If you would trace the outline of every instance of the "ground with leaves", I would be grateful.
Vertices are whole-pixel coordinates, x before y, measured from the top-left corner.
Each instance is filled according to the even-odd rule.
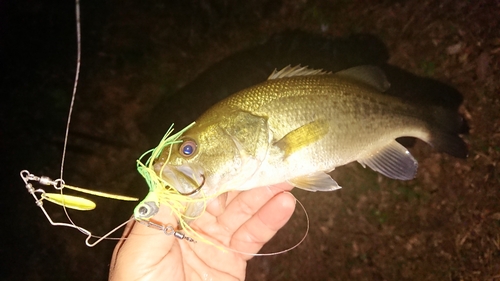
[[[105,4],[82,2],[83,46],[82,73],[70,136],[69,154],[66,161],[65,180],[71,184],[141,197],[147,192],[146,186],[134,170],[136,158],[151,146],[143,127],[168,128],[172,120],[148,120],[148,114],[162,98],[177,92],[214,64],[240,51],[257,46],[275,34],[287,30],[301,30],[327,38],[367,33],[379,38],[389,50],[389,63],[418,75],[432,78],[453,86],[463,94],[464,102],[460,109],[470,126],[470,135],[465,138],[470,147],[469,159],[462,160],[433,152],[431,148],[419,141],[411,150],[420,163],[417,178],[407,182],[391,180],[354,164],[335,170],[334,177],[345,188],[325,195],[295,191],[295,195],[304,205],[309,215],[311,228],[306,240],[295,250],[278,256],[253,258],[248,267],[247,280],[500,280],[500,79],[500,2],[487,0],[469,1],[362,1],[265,1],[231,2],[224,1],[118,2]],[[14,12],[5,21],[15,34],[4,33],[22,58],[10,62],[17,67],[3,78],[16,84],[11,90],[2,120],[13,119],[1,124],[9,138],[1,141],[10,149],[12,167],[4,170],[15,175],[17,167],[57,177],[60,151],[74,68],[75,48],[72,7],[51,6],[44,2],[34,6],[9,6]],[[15,265],[6,277],[29,280],[73,280],[105,280],[114,242],[108,242],[91,249],[84,247],[82,236],[76,231],[49,226],[18,179],[7,184],[9,205],[6,217],[13,222],[2,249],[3,258],[14,255],[11,261]],[[134,205],[98,200],[98,210],[88,213],[71,213],[76,222],[101,234],[130,216]],[[291,221],[263,250],[269,252],[293,246],[303,235],[306,228],[303,210],[298,209]],[[64,219],[61,211],[46,204],[56,219]],[[192,102],[193,111],[204,104],[204,96]],[[25,22],[16,26],[16,20],[25,18]]]

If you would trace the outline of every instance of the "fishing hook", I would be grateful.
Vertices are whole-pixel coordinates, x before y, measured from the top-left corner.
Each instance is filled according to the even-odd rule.
[[[183,193],[179,192],[180,194],[184,196],[188,196],[193,195],[199,192],[204,185],[205,181],[205,177],[203,173],[202,175],[201,174],[202,178],[203,179],[201,184],[196,189],[192,191],[187,193]]]

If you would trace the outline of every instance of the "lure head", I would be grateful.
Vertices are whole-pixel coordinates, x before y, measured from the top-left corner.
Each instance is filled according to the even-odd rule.
[[[155,192],[151,192],[145,197],[146,198],[142,201],[135,207],[134,212],[134,217],[136,220],[143,221],[149,221],[152,217],[158,213],[160,204],[159,201],[158,197]]]

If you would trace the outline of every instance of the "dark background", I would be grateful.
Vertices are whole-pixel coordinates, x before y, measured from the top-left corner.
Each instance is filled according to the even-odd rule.
[[[500,44],[499,5],[497,1],[249,1],[194,1],[85,1],[81,3],[82,29],[82,71],[72,124],[64,177],[69,184],[144,198],[148,188],[135,171],[135,159],[152,146],[156,138],[174,122],[180,125],[199,115],[210,103],[240,88],[265,78],[274,67],[299,63],[335,70],[362,63],[389,64],[426,78],[431,78],[453,86],[464,95],[464,103],[460,110],[470,124],[470,157],[462,160],[433,152],[431,148],[419,142],[411,150],[420,163],[417,179],[406,182],[390,180],[354,164],[335,171],[335,179],[345,188],[332,194],[294,193],[304,203],[311,219],[311,230],[305,242],[293,251],[279,256],[256,258],[249,263],[247,280],[500,280],[500,182],[498,161],[500,157],[499,86]],[[75,71],[76,47],[74,3],[66,1],[0,1],[0,94],[0,131],[2,195],[1,278],[5,280],[106,280],[114,241],[106,241],[94,248],[86,248],[83,236],[75,230],[50,226],[27,192],[18,174],[24,168],[36,174],[58,178],[64,131]],[[101,235],[130,216],[135,204],[96,198],[98,208],[91,212],[70,212],[76,223]],[[302,211],[297,209],[296,215],[264,251],[269,252],[290,247],[302,237],[306,227]],[[397,75],[391,83],[426,93],[442,85],[425,88],[423,83],[409,84]],[[65,220],[60,208],[47,202],[45,206],[55,221]]]

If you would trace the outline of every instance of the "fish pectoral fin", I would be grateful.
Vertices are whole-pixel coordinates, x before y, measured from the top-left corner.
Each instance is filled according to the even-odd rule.
[[[287,134],[282,138],[274,143],[274,145],[280,148],[284,153],[285,158],[297,151],[319,140],[323,137],[328,133],[328,127],[325,120],[316,120],[300,127],[292,131]]]
[[[372,152],[369,156],[363,159],[359,159],[358,162],[365,167],[365,165],[369,167],[373,170],[393,179],[405,180],[409,180],[414,178],[416,174],[418,166],[418,163],[406,148],[394,140],[389,144],[377,151]]]
[[[362,83],[363,84],[373,87],[379,91],[384,92],[390,88],[390,84],[387,79],[384,72],[379,68],[375,66],[363,65],[365,66],[359,66],[340,71],[335,73],[335,75]]]
[[[338,184],[329,174],[322,172],[312,174],[295,178],[287,181],[291,184],[298,188],[313,192],[320,191],[331,191],[336,190],[342,188]]]

